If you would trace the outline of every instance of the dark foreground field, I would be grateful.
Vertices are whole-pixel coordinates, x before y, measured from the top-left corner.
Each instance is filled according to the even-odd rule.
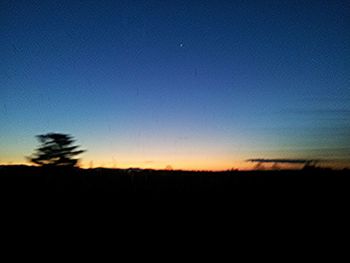
[[[119,256],[120,247],[114,243],[116,240],[134,250],[127,255],[139,254],[152,256],[164,247],[175,251],[164,257],[188,250],[200,255],[207,255],[203,247],[212,252],[215,244],[232,256],[236,250],[244,252],[244,258],[248,255],[263,255],[261,251],[273,255],[287,248],[291,251],[282,256],[289,258],[302,248],[308,252],[317,240],[323,244],[334,243],[338,238],[325,239],[326,234],[341,233],[346,238],[344,225],[348,227],[349,171],[313,170],[290,171],[212,172],[200,172],[98,169],[50,170],[32,167],[0,167],[0,213],[7,223],[2,223],[2,229],[7,229],[17,245],[20,235],[13,235],[15,229],[23,233],[29,231],[27,243],[38,244],[32,237],[38,236],[38,229],[44,230],[50,238],[65,244],[71,242],[71,247],[75,252],[78,244],[85,244],[81,239],[88,240],[92,252],[96,250],[96,245],[109,243],[108,248]],[[139,246],[150,251],[146,253],[136,251]],[[54,243],[47,242],[47,237],[40,240],[52,247]],[[207,246],[199,245],[198,252],[194,248],[196,244],[203,244]],[[315,253],[320,255],[320,246]],[[237,247],[236,242],[246,248]],[[294,243],[290,246],[285,240]]]
[[[349,170],[338,171],[321,169],[277,171],[237,171],[215,172],[167,171],[131,169],[126,170],[114,169],[46,169],[37,167],[21,166],[0,166],[0,193],[15,194],[38,194],[67,193],[76,194],[93,193],[129,196],[150,196],[154,197],[163,196],[182,196],[191,195],[195,196],[208,195],[216,196],[248,198],[253,195],[258,196],[274,195],[279,196],[298,196],[307,194],[340,195],[349,196]]]
[[[308,225],[307,229],[314,228],[320,234],[324,233],[324,226],[338,227],[340,221],[347,221],[350,196],[350,171],[316,170],[282,171],[254,171],[200,172],[172,171],[100,169],[45,169],[34,167],[0,167],[0,213],[17,221],[19,226],[32,219],[40,224],[54,220],[71,224],[72,217],[78,216],[77,226],[82,226],[82,222],[90,220],[84,231],[97,223],[98,228],[106,226],[108,233],[111,225],[125,231],[136,228],[140,231],[146,229],[153,233],[154,225],[161,226],[167,231],[181,224],[206,234],[206,229],[222,227],[223,234],[230,229],[245,231],[241,224],[248,224],[250,229],[270,231],[272,225],[281,224],[284,229],[296,229],[297,222]],[[327,218],[332,218],[335,222],[330,224]]]

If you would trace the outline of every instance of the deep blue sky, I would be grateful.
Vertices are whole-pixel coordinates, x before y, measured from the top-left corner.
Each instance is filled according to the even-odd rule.
[[[83,157],[85,165],[93,160],[94,165],[119,166],[164,167],[169,164],[176,168],[195,169],[224,169],[242,165],[243,160],[254,157],[317,158],[350,160],[350,1],[103,1],[1,1],[0,3],[0,163],[23,163],[36,145],[34,135],[53,131],[71,133],[88,151]]]

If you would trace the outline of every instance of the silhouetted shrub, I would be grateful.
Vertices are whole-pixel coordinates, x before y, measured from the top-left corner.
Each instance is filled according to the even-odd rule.
[[[53,133],[47,133],[49,134],[38,135],[36,136],[41,144],[35,151],[35,152],[32,156],[28,158],[32,163],[42,166],[49,167],[72,167],[76,165],[79,160],[74,158],[74,157],[86,151],[83,150],[77,150],[78,146],[73,145],[74,142],[73,137],[67,134]]]

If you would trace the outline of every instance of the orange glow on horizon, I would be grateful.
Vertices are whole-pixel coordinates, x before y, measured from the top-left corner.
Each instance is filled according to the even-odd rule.
[[[146,161],[132,162],[128,161],[122,162],[105,161],[101,160],[96,161],[94,160],[90,161],[82,159],[78,164],[79,167],[84,169],[91,168],[110,168],[125,169],[132,168],[151,169],[160,170],[172,168],[172,170],[179,170],[202,171],[221,171],[235,169],[242,170],[246,170],[253,169],[254,165],[251,164],[244,161],[239,161],[228,163],[208,163],[205,165],[199,160],[189,160],[180,162],[152,161]],[[9,161],[0,163],[0,165],[34,165],[27,161]]]
[[[257,169],[257,163],[247,162],[248,157],[256,155],[251,153],[219,153],[203,154],[200,152],[192,153],[186,150],[186,153],[174,152],[169,152],[163,155],[161,151],[156,152],[150,152],[146,154],[143,152],[131,152],[126,154],[107,152],[92,153],[88,152],[82,155],[78,166],[82,168],[96,168],[100,167],[107,168],[115,168],[124,169],[133,168],[150,169],[163,170],[171,167],[174,170],[209,171],[222,171],[235,169],[242,170],[253,170]],[[0,165],[32,165],[22,155],[9,155],[3,157],[0,161]],[[273,169],[299,169],[303,167],[302,165],[272,164],[264,164],[258,168],[270,170]],[[349,167],[348,162],[344,161],[331,161],[318,164],[322,167],[331,167],[337,169]],[[261,153],[260,156],[270,156],[267,154]],[[202,152],[210,152],[210,150]]]
[[[146,169],[163,170],[171,168],[172,170],[197,171],[216,171],[239,170],[256,170],[256,164],[243,161],[234,161],[230,163],[213,164],[205,165],[201,165],[200,162],[176,162],[171,163],[161,162],[130,162],[120,163],[102,162],[81,161],[78,166],[83,169],[94,168],[109,168],[122,169],[135,168]],[[302,165],[279,165],[275,168],[272,163],[269,165],[264,165],[258,169],[272,170],[277,169],[298,169],[302,168]],[[324,167],[330,167],[336,169],[341,169],[349,167],[346,162],[338,162],[336,163],[330,163],[319,166]],[[0,165],[32,165],[31,163],[27,162],[16,161],[10,162],[1,162]]]

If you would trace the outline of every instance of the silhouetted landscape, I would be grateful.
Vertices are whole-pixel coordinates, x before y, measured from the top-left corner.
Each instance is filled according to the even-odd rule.
[[[93,169],[40,167],[28,166],[0,166],[0,192],[12,195],[20,194],[57,193],[69,193],[73,194],[84,193],[96,193],[113,194],[126,197],[139,196],[157,197],[168,196],[184,197],[189,195],[194,196],[240,197],[241,198],[260,195],[265,196],[277,194],[276,198],[289,195],[294,196],[319,193],[326,196],[330,193],[340,195],[349,195],[349,170],[314,169],[267,171],[227,171],[219,172],[175,171],[143,169],[115,169],[97,168]]]
[[[74,144],[73,136],[61,133],[48,133],[36,136],[40,144],[31,156],[26,158],[37,166],[18,165],[0,166],[0,189],[1,193],[18,194],[32,194],[45,193],[49,194],[62,193],[79,194],[84,193],[113,194],[125,197],[147,196],[151,197],[176,196],[180,197],[195,196],[238,197],[263,194],[265,196],[272,194],[277,194],[281,196],[309,193],[328,193],[335,190],[340,194],[347,193],[349,169],[336,170],[317,166],[319,160],[305,159],[248,159],[247,162],[257,163],[256,170],[245,171],[231,170],[218,172],[210,171],[161,170],[133,168],[125,169],[98,168],[82,169],[77,166],[79,159],[73,158],[87,150],[77,150],[80,146]],[[297,170],[276,169],[277,164],[302,164],[304,168]],[[262,170],[265,163],[272,163],[276,170]]]

